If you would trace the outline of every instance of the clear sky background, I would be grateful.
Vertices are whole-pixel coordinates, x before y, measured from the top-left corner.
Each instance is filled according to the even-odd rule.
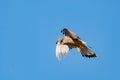
[[[120,0],[0,0],[0,80],[120,80],[120,43],[119,44],[120,38]],[[97,58],[90,59],[82,57],[75,49],[71,50],[67,56],[66,56],[59,62],[55,55],[56,40],[61,36],[60,30],[64,28],[64,27],[68,28],[72,30],[78,34],[88,45],[92,47],[92,51],[93,49],[97,55]]]

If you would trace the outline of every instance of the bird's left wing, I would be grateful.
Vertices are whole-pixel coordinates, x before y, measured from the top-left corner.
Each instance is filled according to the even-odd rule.
[[[59,60],[68,53],[71,48],[72,50],[72,47],[67,45],[59,44],[57,44],[56,47],[56,56]]]

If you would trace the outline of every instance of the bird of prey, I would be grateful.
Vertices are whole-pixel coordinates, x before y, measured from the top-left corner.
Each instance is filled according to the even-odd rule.
[[[76,34],[72,31],[68,29],[64,28],[64,29],[60,31],[65,35],[61,37],[57,40],[56,45],[57,43],[56,48],[56,56],[59,60],[60,59],[67,54],[70,50],[70,49],[75,48],[77,48],[78,52],[80,52],[81,53],[83,57],[88,57],[89,58],[96,57],[96,55],[87,45],[84,41],[79,38],[80,37],[76,35],[78,34]]]

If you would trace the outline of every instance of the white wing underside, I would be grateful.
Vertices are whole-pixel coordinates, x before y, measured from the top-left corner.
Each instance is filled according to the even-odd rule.
[[[69,46],[60,44],[57,44],[56,47],[56,56],[59,60],[68,53],[70,49]]]

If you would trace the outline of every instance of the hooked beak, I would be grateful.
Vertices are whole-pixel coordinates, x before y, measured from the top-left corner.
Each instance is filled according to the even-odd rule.
[[[58,42],[59,41],[56,41],[56,45]]]

